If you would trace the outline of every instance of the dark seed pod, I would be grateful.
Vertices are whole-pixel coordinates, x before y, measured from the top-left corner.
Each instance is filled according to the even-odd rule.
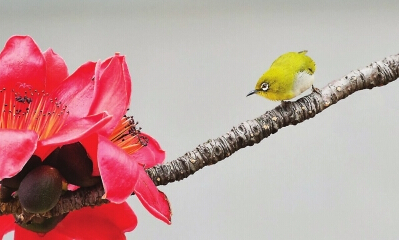
[[[0,202],[9,202],[12,198],[11,194],[15,191],[14,190],[6,186],[2,185],[0,187]]]
[[[10,178],[6,178],[2,179],[1,184],[2,185],[6,186],[13,189],[18,189],[21,182],[24,177],[33,169],[37,167],[42,163],[41,159],[37,156],[33,155],[28,161],[19,173],[14,176]]]
[[[57,165],[59,150],[60,152],[60,148],[56,148],[53,152],[51,152],[49,156],[48,156],[43,160],[43,164],[46,165],[47,165],[57,168],[56,163]]]
[[[57,203],[61,195],[62,191],[62,177],[58,170],[50,166],[42,165],[29,172],[22,181],[18,190],[18,194],[20,202],[23,208],[27,211],[33,213],[41,213],[46,212],[52,209]]]
[[[60,215],[51,218],[37,217],[33,217],[32,220],[28,223],[18,223],[19,225],[20,226],[31,231],[33,231],[39,233],[46,233],[55,228],[57,224],[63,220],[68,213]],[[17,219],[15,216],[14,214],[14,218]]]
[[[58,169],[67,182],[81,187],[89,187],[94,185],[100,182],[100,177],[92,177],[93,163],[90,158],[89,158],[85,149],[79,142],[76,143],[70,144],[62,146],[59,151],[57,160],[54,167]]]

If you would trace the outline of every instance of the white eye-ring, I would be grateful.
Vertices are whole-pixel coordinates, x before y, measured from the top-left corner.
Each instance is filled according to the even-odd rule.
[[[261,84],[261,90],[263,91],[267,91],[269,87],[268,83],[264,82]]]

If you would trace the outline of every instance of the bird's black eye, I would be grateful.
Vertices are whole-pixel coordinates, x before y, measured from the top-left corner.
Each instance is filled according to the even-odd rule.
[[[268,83],[265,82],[261,84],[261,90],[263,91],[267,91],[269,87]]]

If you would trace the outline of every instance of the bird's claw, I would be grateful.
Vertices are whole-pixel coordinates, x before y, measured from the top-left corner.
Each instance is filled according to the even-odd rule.
[[[284,108],[288,106],[290,102],[291,101],[286,101],[282,100],[281,102],[281,106]]]
[[[312,87],[312,91],[318,93],[321,97],[322,95],[321,90],[319,88],[315,88],[313,84]]]

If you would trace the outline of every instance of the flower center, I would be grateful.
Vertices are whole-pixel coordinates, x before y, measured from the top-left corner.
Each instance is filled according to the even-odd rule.
[[[134,153],[142,147],[147,145],[148,139],[144,136],[140,135],[140,128],[136,128],[137,124],[134,120],[132,116],[125,116],[121,120],[110,136],[111,141],[122,149],[129,154]]]
[[[31,86],[21,83],[19,89],[4,88],[0,90],[1,115],[0,118],[0,129],[32,130],[36,132],[40,139],[44,139],[52,135],[58,131],[64,122],[69,112],[65,110],[68,108],[56,99],[50,99],[49,94],[42,91],[32,90]]]

